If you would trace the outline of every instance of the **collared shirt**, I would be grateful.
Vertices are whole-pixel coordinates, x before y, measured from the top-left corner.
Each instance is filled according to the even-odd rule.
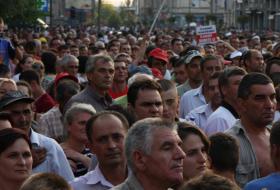
[[[184,93],[192,89],[192,88],[189,83],[189,80],[188,80],[182,84],[178,86],[177,87],[178,96],[181,97],[182,97]]]
[[[127,179],[122,183],[110,189],[111,190],[144,190],[143,188],[133,173],[134,172],[130,172],[130,173]]]
[[[198,127],[204,131],[206,131],[205,130],[207,119],[213,112],[212,107],[211,109],[211,104],[209,103],[210,104],[206,104],[194,109],[186,116],[186,120],[189,121],[194,122]]]
[[[223,106],[219,106],[209,117],[207,120],[205,128],[205,133],[209,136],[215,133],[219,132],[223,132],[228,129],[232,127],[235,123],[237,119],[234,116],[230,111]]]
[[[63,151],[59,144],[54,140],[48,137],[47,137],[35,132],[31,129],[30,140],[32,144],[33,147],[42,147],[46,148],[47,151],[47,155],[45,161],[33,169],[32,172],[35,173],[42,172],[46,172],[55,173],[63,177],[66,181],[70,181],[74,179],[74,176],[71,169],[69,164]]]
[[[70,108],[73,103],[84,103],[91,104],[95,109],[98,112],[105,110],[108,106],[112,104],[112,98],[107,94],[104,96],[99,95],[91,86],[87,85],[85,89],[79,93],[73,96],[67,103],[64,109],[65,112],[68,108]]]
[[[232,127],[225,132],[226,133],[233,136],[234,137],[239,141],[239,162],[236,171],[236,180],[239,185],[239,186],[243,188],[245,184],[254,179],[256,179],[260,177],[260,173],[259,168],[257,161],[256,155],[246,131],[242,125],[240,120],[237,120],[233,127]]]
[[[185,118],[188,113],[192,110],[198,107],[206,104],[206,100],[203,94],[202,93],[203,85],[200,85],[198,88],[194,89],[191,90],[186,92],[181,98],[180,103],[180,118]]]
[[[99,167],[99,165],[98,164],[94,170],[89,172],[83,176],[76,178],[72,181],[71,180],[70,184],[74,190],[106,190],[111,188],[115,185],[113,185],[108,181],[106,180]]]
[[[64,130],[64,128],[62,120],[62,115],[60,111],[58,106],[54,107],[47,112],[42,115],[39,121],[39,132],[42,134],[51,138],[58,139],[63,139],[66,135],[66,130]]]

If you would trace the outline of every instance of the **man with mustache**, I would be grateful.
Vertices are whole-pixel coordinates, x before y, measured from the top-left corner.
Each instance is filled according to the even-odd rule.
[[[237,138],[240,145],[239,162],[236,171],[236,181],[242,188],[248,181],[268,175],[274,171],[274,167],[270,157],[270,146],[269,142],[270,130],[268,126],[273,122],[276,105],[276,95],[273,83],[269,77],[261,73],[249,73],[243,77],[239,85],[238,94],[239,112],[241,116],[239,120],[235,123],[233,127],[226,131],[229,134]]]
[[[153,189],[164,190],[179,185],[183,180],[183,160],[186,156],[181,148],[182,142],[176,131],[175,126],[160,118],[146,118],[137,122],[129,129],[125,143],[125,149],[128,165],[132,171],[129,175],[125,182],[111,189],[112,190],[132,190]]]
[[[89,146],[92,152],[97,156],[98,164],[95,169],[80,177],[75,179],[70,183],[74,190],[110,189],[110,188],[123,182],[126,178],[128,173],[125,155],[124,150],[124,139],[125,139],[128,127],[128,123],[124,116],[119,113],[112,111],[104,111],[96,114],[89,119],[86,125],[86,131],[89,142]]]

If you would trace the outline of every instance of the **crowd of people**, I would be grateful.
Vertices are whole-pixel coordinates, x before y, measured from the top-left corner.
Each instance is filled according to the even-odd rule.
[[[56,190],[107,190],[164,190],[171,189],[178,190],[221,189],[225,190],[278,189],[280,165],[280,43],[277,36],[268,35],[264,36],[234,32],[230,36],[220,35],[215,43],[197,44],[193,33],[182,30],[163,30],[157,29],[149,36],[146,31],[135,32],[125,31],[121,32],[105,31],[98,33],[91,27],[72,28],[59,26],[38,32],[28,29],[17,29],[5,30],[4,20],[0,18],[0,185],[2,190]]]

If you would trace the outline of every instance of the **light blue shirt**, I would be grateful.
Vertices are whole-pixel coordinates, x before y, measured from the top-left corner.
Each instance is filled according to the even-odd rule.
[[[211,109],[211,104],[209,103],[196,108],[191,111],[187,114],[186,119],[187,121],[191,121],[195,123],[198,127],[204,131],[205,131],[206,123],[208,118],[213,112],[212,107]]]
[[[237,120],[229,110],[222,106],[220,106],[211,114],[207,120],[205,129],[205,133],[209,136],[218,132],[223,132],[230,128],[234,125]]]
[[[84,175],[74,179],[74,180],[70,182],[71,187],[72,185],[73,190],[106,190],[111,188],[115,185],[113,185],[108,181],[106,180],[99,167],[99,165],[97,165],[95,169],[92,171],[91,171]]]
[[[192,110],[198,107],[206,104],[206,101],[204,96],[202,93],[202,86],[201,84],[198,88],[190,90],[185,93],[184,94],[181,98],[180,103],[180,109],[179,114],[180,118],[186,118],[186,115]]]
[[[63,177],[66,181],[70,181],[74,179],[74,176],[71,169],[66,157],[62,149],[58,143],[55,140],[48,137],[42,135],[36,132],[31,129],[30,140],[33,146],[38,147],[42,147],[46,148],[47,152],[47,155],[45,161],[36,167],[32,170],[33,173],[46,172],[55,173]]]

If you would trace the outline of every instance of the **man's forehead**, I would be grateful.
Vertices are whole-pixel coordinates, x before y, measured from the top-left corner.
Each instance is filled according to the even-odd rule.
[[[260,84],[256,84],[251,86],[250,89],[251,94],[254,95],[271,95],[276,93],[275,90],[275,89],[272,83],[267,83],[269,84],[263,84],[265,85]]]

